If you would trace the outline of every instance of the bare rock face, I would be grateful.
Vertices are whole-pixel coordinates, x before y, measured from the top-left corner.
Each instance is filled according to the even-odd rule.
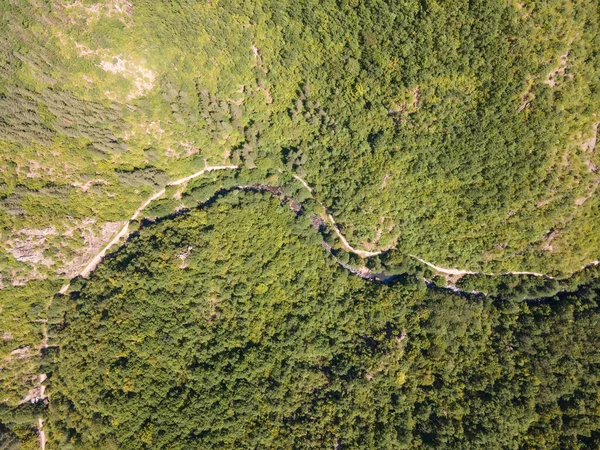
[[[102,247],[108,243],[113,235],[124,225],[125,221],[111,222],[106,222],[99,226],[94,219],[89,220],[85,220],[67,231],[63,235],[67,237],[71,237],[76,233],[80,235],[83,240],[85,245],[76,251],[75,255],[71,259],[61,261],[61,265],[57,272],[61,277],[70,278],[76,276],[89,259],[99,252]]]
[[[47,236],[53,235],[57,234],[56,228],[52,226],[41,229],[23,229],[18,232],[20,237],[8,241],[7,250],[14,256],[17,261],[43,265],[49,267],[55,263],[51,258],[45,257],[43,253],[45,246]]]
[[[582,150],[586,151],[593,152],[595,148],[597,143],[597,139],[598,127],[600,126],[600,122],[599,122],[594,125],[593,129],[593,133],[591,137],[583,142],[581,146]]]
[[[323,230],[325,226],[325,224],[322,218],[317,216],[318,215],[313,214],[312,216],[311,214],[311,222],[313,227],[319,231]]]

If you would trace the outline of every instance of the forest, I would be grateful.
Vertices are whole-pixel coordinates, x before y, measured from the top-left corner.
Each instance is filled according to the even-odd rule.
[[[330,258],[308,216],[298,215],[270,193],[233,191],[204,208],[167,220],[142,226],[124,247],[114,254],[87,280],[79,279],[69,296],[60,296],[53,301],[50,334],[61,344],[48,384],[51,400],[49,414],[50,440],[58,448],[126,448],[593,448],[600,444],[598,389],[600,276],[576,292],[529,302],[493,297],[462,295],[426,287],[425,282],[407,274],[390,285],[371,283],[349,273]]]
[[[600,209],[597,134],[600,123],[600,7],[595,0],[210,0],[9,0],[0,3],[0,399],[0,448],[39,449],[43,434],[49,448],[451,448],[594,448],[598,446],[598,291],[600,287]],[[79,274],[125,226],[129,230],[88,278]],[[210,167],[229,167],[182,181]]]

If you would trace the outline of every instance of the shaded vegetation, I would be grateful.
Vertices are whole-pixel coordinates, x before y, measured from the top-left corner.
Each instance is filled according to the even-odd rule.
[[[320,245],[320,238],[307,216],[298,216],[268,194],[233,191],[208,207],[140,229],[139,234],[98,268],[89,280],[77,280],[69,297],[57,297],[53,305],[61,347],[49,383],[52,399],[50,407],[51,440],[61,448],[197,448],[250,447],[273,448],[334,446],[349,448],[594,448],[600,438],[597,412],[598,328],[598,283],[597,278],[576,294],[566,294],[534,304],[432,291],[410,276],[390,286],[370,283],[352,275],[335,264]]]

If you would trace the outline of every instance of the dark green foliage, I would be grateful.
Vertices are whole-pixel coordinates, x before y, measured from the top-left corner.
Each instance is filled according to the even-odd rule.
[[[0,405],[0,450],[16,450],[26,448],[34,448],[37,443],[36,431],[34,427],[37,423],[38,419],[44,414],[46,406],[42,401],[34,404],[28,403],[13,407],[4,405]],[[29,444],[26,447],[25,443]]]
[[[19,185],[14,188],[9,195],[6,191],[0,199],[0,205],[8,214],[15,215],[24,214],[23,201],[28,198],[33,201],[41,202],[45,200],[51,209],[52,204],[59,205],[66,201],[69,191],[68,187],[59,185],[48,185],[36,190],[30,189],[25,186]]]
[[[47,126],[43,125],[37,111],[38,105],[28,98],[15,94],[13,95],[0,97],[0,109],[3,111],[0,123],[0,139],[16,142],[24,145],[28,145],[33,143],[40,144],[49,144],[53,133]]]
[[[121,113],[120,108],[116,106],[109,108],[96,104],[79,100],[67,91],[60,91],[46,90],[41,94],[19,88],[9,87],[9,95],[0,98],[0,107],[4,113],[0,125],[0,140],[12,141],[20,144],[27,145],[33,143],[50,145],[52,136],[59,133],[72,138],[82,137],[90,141],[92,148],[101,153],[122,153],[127,150],[127,145],[116,137],[110,129],[104,128],[109,124],[113,127],[118,127]],[[37,113],[41,108],[45,108],[51,116],[46,116],[45,124]]]
[[[30,403],[25,403],[25,404],[13,407],[2,405],[0,405],[0,423],[12,426],[17,426],[31,423],[33,419],[41,416],[45,407],[42,401],[34,404]]]
[[[19,448],[19,444],[17,436],[7,427],[3,424],[0,423],[0,449],[5,450],[15,450]]]
[[[65,311],[60,353],[51,380],[51,438],[59,448],[318,448],[328,447],[351,448],[592,448],[600,443],[597,392],[600,336],[597,280],[577,294],[546,299],[536,304],[462,296],[424,289],[409,277],[389,286],[367,282],[338,267],[313,237],[317,233],[306,216],[296,216],[269,194],[231,192],[205,208],[147,227],[108,260],[87,280],[80,280],[70,298],[62,298],[57,307]]]
[[[518,301],[525,300],[531,300],[553,296],[560,292],[576,292],[582,285],[587,284],[600,277],[600,267],[596,265],[588,267],[581,271],[577,272],[568,278],[562,278],[554,279],[546,277],[527,275],[505,275],[501,276],[477,275],[467,275],[459,279],[456,284],[459,289],[466,291],[476,291],[483,292],[491,296],[514,299]]]
[[[59,448],[598,448],[598,273],[594,268],[561,279],[599,256],[598,152],[590,147],[600,111],[600,17],[597,1],[417,0],[271,0],[67,2],[12,0],[0,2],[0,222],[5,245],[1,264],[2,400],[16,406],[40,371],[51,375],[50,443]],[[210,173],[186,185],[171,186],[130,225],[138,234],[87,280],[73,280],[70,297],[57,296],[46,315],[47,302],[82,246],[128,218],[146,197],[207,165],[241,165],[227,175]],[[554,276],[463,277],[457,284],[461,289],[489,294],[464,297],[449,292],[443,279],[408,254],[445,266],[496,273],[529,270]],[[36,445],[30,417],[18,422],[0,410],[0,446]],[[324,226],[322,203],[354,247],[393,250],[367,261],[343,250],[331,227]],[[32,244],[13,251],[31,229],[51,233],[35,242],[53,260],[47,265],[31,262]],[[369,283],[349,272],[380,281],[397,276],[389,285]],[[27,346],[30,358],[11,358]],[[173,214],[202,204],[206,210]],[[312,194],[293,174],[308,181]]]

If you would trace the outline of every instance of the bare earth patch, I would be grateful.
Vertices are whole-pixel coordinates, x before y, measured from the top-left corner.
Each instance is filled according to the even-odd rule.
[[[200,149],[192,143],[187,141],[180,141],[180,145],[185,151],[186,158],[187,157],[191,156],[200,152]]]
[[[63,260],[61,266],[57,271],[57,275],[71,278],[77,275],[80,269],[91,257],[97,253],[106,242],[123,226],[125,222],[107,222],[98,227],[96,223],[95,219],[84,219],[63,233],[64,237],[73,237],[76,232],[84,240],[84,247],[75,251],[75,256],[68,260]]]
[[[533,78],[527,78],[527,85],[525,89],[519,98],[520,100],[520,105],[517,112],[521,112],[530,106],[532,101],[534,100],[535,96],[531,91],[533,86]]]
[[[80,188],[82,192],[87,192],[93,184],[94,185],[106,185],[110,184],[105,180],[101,179],[94,179],[90,180],[85,183],[75,182],[71,183],[71,186],[75,187]]]
[[[156,140],[160,142],[163,134],[166,132],[161,126],[160,121],[153,121],[146,124],[142,122],[139,126],[144,133],[151,136]],[[135,134],[134,130],[131,132]]]
[[[421,95],[421,90],[420,86],[416,86],[415,88],[411,89],[407,89],[405,92],[405,97],[412,98],[412,102],[405,101],[394,104],[388,109],[388,116],[390,117],[406,115],[415,113],[419,108],[420,101]],[[403,117],[395,118],[400,121],[404,119],[401,118]]]
[[[181,261],[181,263],[179,266],[179,268],[183,269],[187,267],[187,265],[185,261],[191,252],[193,248],[192,246],[188,246],[187,249],[179,254],[178,257]]]
[[[594,173],[598,173],[598,166],[593,163],[590,161],[586,160],[585,163],[590,171],[590,172]]]
[[[88,25],[94,20],[96,20],[102,17],[111,17],[116,16],[128,27],[132,25],[132,20],[131,20],[133,9],[132,1],[126,0],[112,0],[106,3],[98,2],[89,5],[85,5],[79,0],[72,2],[67,2],[63,0],[57,3],[67,10],[73,10],[83,15],[85,18]]]
[[[140,64],[136,64],[130,61],[125,60],[119,55],[110,60],[102,60],[99,65],[104,71],[120,75],[133,82],[135,88],[127,95],[126,100],[130,100],[142,96],[153,88],[156,78],[156,73]],[[107,95],[115,95],[109,92]],[[118,100],[116,97],[114,100]]]
[[[385,216],[380,216],[380,226],[375,228],[375,233],[376,233],[375,237],[372,242],[366,241],[361,241],[361,245],[368,250],[371,251],[376,249],[381,238],[384,230]],[[390,230],[394,228],[394,224],[392,224]]]
[[[46,237],[50,235],[57,235],[56,228],[51,226],[43,229],[23,229],[18,231],[18,235],[23,237],[11,239],[7,241],[7,251],[13,255],[17,261],[34,264],[40,264],[48,267],[54,264],[53,260],[44,256],[43,252],[45,249]]]
[[[544,242],[540,249],[543,251],[553,251],[554,249],[552,243],[552,242],[560,232],[559,230],[554,230],[550,232],[544,237]]]
[[[10,358],[23,359],[29,358],[31,355],[30,348],[31,347],[28,346],[24,347],[18,348],[10,352]]]
[[[47,374],[40,374],[36,376],[36,379],[32,381],[34,381],[34,385],[22,399],[19,404],[23,404],[29,402],[35,403],[42,400],[46,398],[45,391],[45,387],[42,383],[47,379]]]
[[[380,188],[380,189],[384,190],[387,185],[387,183],[390,177],[390,175],[388,172],[384,177],[381,185]]]
[[[593,127],[593,132],[591,137],[583,142],[581,145],[582,150],[593,152],[596,146],[597,140],[598,127],[600,126],[600,122],[597,122]]]
[[[28,171],[26,175],[27,178],[38,178],[42,176],[42,175],[50,177],[55,170],[55,168],[41,165],[40,163],[34,160],[28,160],[27,167]]]
[[[268,73],[268,69],[267,68],[263,66],[263,63],[262,56],[259,49],[253,44],[251,46],[253,53],[254,58],[256,62],[257,67],[258,67],[266,73]]]

